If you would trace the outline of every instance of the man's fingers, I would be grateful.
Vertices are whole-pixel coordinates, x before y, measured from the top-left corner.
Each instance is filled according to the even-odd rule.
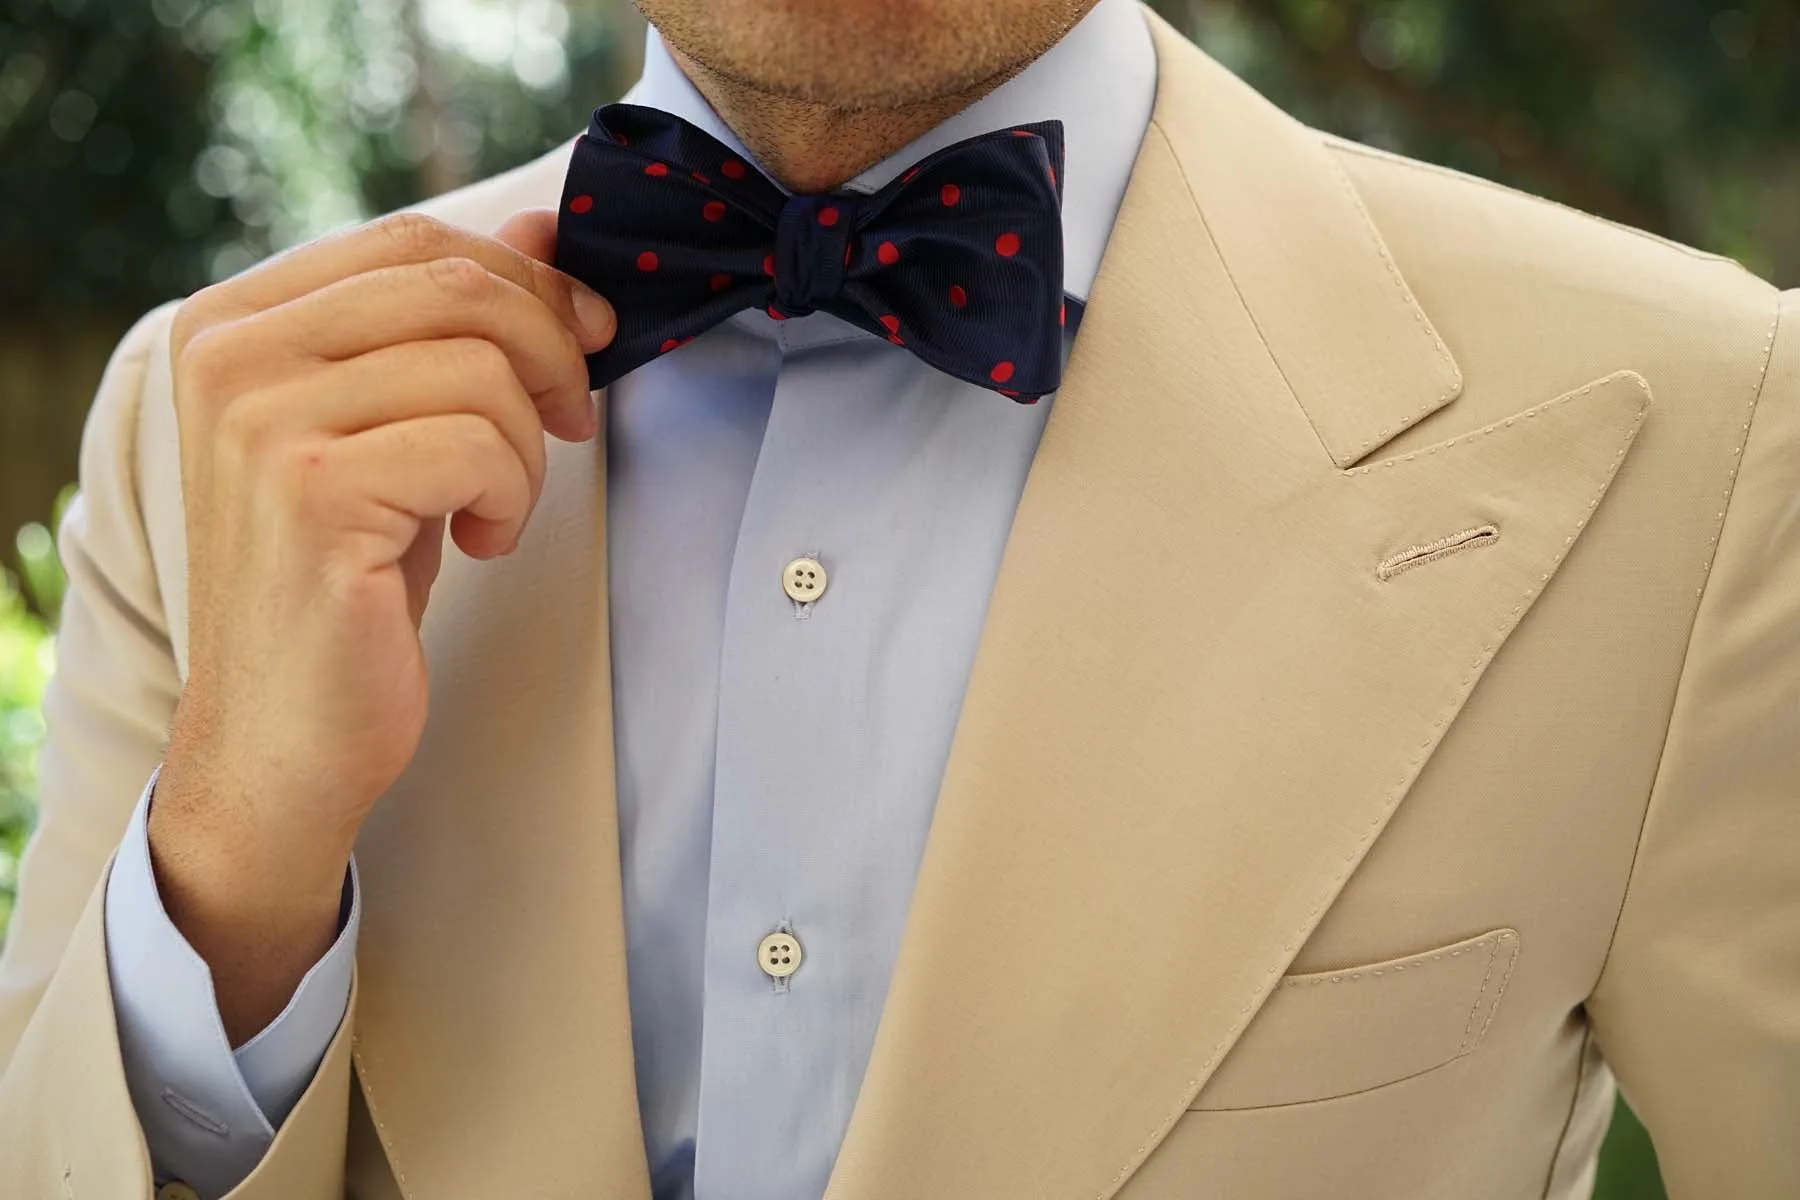
[[[390,423],[330,442],[323,452],[313,493],[328,526],[369,531],[396,541],[395,557],[415,538],[421,523],[450,515],[453,540],[472,557],[486,558],[505,553],[516,543],[530,511],[532,486],[526,467],[495,425],[481,417],[465,413],[449,413]]]
[[[558,220],[557,213],[546,208],[517,212],[500,226],[494,235],[496,239],[534,260],[548,265],[553,264],[556,249]],[[592,318],[591,323],[604,326],[606,333],[605,341],[595,344],[583,341],[583,351],[594,351],[609,343],[616,332],[616,318],[609,303],[578,281],[571,279],[572,302],[578,313],[597,303],[606,306],[603,313]]]
[[[374,270],[327,285],[270,310],[254,313],[234,323],[233,353],[244,361],[221,369],[249,376],[297,353],[326,362],[339,362],[410,342],[474,338],[493,343],[539,409],[546,429],[566,440],[581,440],[593,434],[596,420],[583,357],[574,336],[526,291],[468,258],[447,258]],[[350,396],[349,400],[379,406],[379,391]]]
[[[552,264],[556,247],[557,213],[548,209],[523,210],[508,218],[494,233],[495,239],[515,249],[526,256],[547,265]]]
[[[474,337],[391,345],[320,369],[236,400],[221,435],[239,440],[239,454],[255,453],[251,443],[274,446],[311,431],[346,437],[386,424],[460,411],[488,420],[499,430],[526,468],[533,507],[541,492],[546,466],[543,425],[531,398],[516,377],[505,355],[492,343]]]
[[[588,353],[611,342],[617,322],[607,302],[539,259],[494,238],[477,234],[417,212],[408,211],[392,214],[287,250],[228,280],[199,291],[182,305],[174,324],[171,337],[177,354],[192,336],[210,325],[283,304],[351,276],[382,268],[422,263],[441,258],[466,258],[537,297],[577,336]]]

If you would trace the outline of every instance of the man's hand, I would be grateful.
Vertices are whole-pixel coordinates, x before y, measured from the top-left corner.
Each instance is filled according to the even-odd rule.
[[[445,531],[472,558],[500,557],[514,549],[543,486],[545,432],[571,442],[592,438],[599,428],[582,355],[610,342],[617,324],[606,301],[546,264],[554,243],[554,213],[519,214],[490,239],[417,214],[398,214],[298,248],[187,299],[170,330],[174,396],[180,432],[189,575],[189,675],[175,714],[149,821],[153,862],[170,916],[211,968],[227,1033],[236,1046],[277,1016],[306,970],[334,940],[343,876],[361,821],[414,756],[426,719],[427,681],[418,628],[440,566]]]

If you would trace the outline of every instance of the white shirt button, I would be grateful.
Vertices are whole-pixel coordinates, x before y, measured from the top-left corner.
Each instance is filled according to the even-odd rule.
[[[784,590],[789,597],[798,602],[805,603],[815,601],[824,593],[827,583],[827,575],[825,569],[819,561],[810,557],[799,557],[790,562],[784,570],[782,580]]]
[[[764,973],[773,978],[784,978],[793,974],[799,967],[804,957],[799,941],[791,933],[775,932],[763,938],[758,948],[758,962]]]
[[[184,1182],[172,1181],[163,1185],[156,1193],[156,1200],[200,1200],[198,1193]]]

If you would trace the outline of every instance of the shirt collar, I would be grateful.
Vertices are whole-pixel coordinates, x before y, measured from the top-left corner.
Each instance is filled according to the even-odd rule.
[[[844,190],[870,192],[882,186],[918,160],[950,144],[982,133],[1049,118],[1062,121],[1065,133],[1063,218],[1065,293],[1085,302],[1092,285],[1153,108],[1156,76],[1155,52],[1138,0],[1102,0],[1050,50],[1009,81],[848,182]],[[682,72],[654,27],[647,30],[643,74],[623,101],[664,110],[693,123],[753,162],[757,162]]]

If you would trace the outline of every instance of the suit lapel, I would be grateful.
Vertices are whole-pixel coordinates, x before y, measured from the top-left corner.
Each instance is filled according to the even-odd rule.
[[[430,606],[423,633],[433,687],[428,730],[411,769],[377,807],[358,842],[364,903],[354,1061],[373,1122],[404,1195],[649,1197],[635,1086],[626,985],[614,781],[604,530],[604,448],[550,441],[546,487],[521,548],[504,568],[450,554],[436,588],[454,602]]]
[[[1632,441],[1649,401],[1640,379],[1622,374],[1558,399],[1520,397],[1521,415],[1409,454],[1350,467],[1458,393],[1458,370],[1319,143],[1155,21],[1160,67],[1158,107],[1007,545],[868,1072],[827,1195],[832,1200],[962,1196],[1089,1200],[1114,1194],[1201,1090],[1393,813],[1486,667],[1585,525]],[[1460,534],[1469,548],[1433,556],[1430,545]]]

